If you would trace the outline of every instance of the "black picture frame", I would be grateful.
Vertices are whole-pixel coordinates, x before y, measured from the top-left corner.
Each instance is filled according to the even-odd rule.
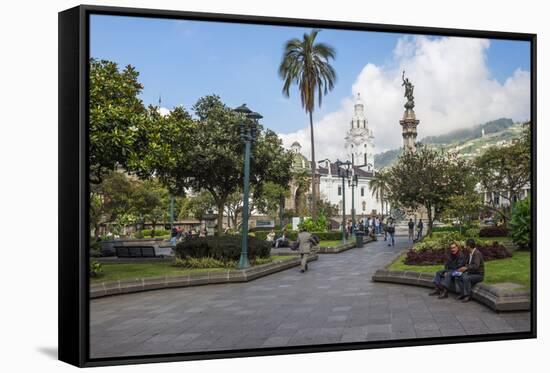
[[[240,350],[90,359],[89,354],[89,259],[87,251],[89,237],[88,230],[88,144],[87,140],[88,110],[89,17],[95,14],[240,23],[372,31],[425,35],[472,37],[529,41],[531,46],[531,78],[532,168],[531,179],[533,248],[537,248],[536,219],[537,203],[536,152],[537,114],[536,107],[537,97],[536,34],[379,24],[224,14],[82,5],[59,13],[59,180],[59,334],[59,360],[81,367],[241,357],[380,348],[536,338],[537,302],[536,274],[537,252],[533,249],[531,264],[531,328],[529,332],[397,340],[295,347],[263,348]]]

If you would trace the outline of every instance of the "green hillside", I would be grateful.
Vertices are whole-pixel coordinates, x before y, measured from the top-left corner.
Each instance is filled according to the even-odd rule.
[[[520,136],[521,134],[521,123],[515,123],[510,119],[506,118],[502,118],[497,120],[489,122],[466,129],[455,130],[443,135],[426,137],[420,140],[421,143],[450,151],[455,151],[467,158],[472,158],[480,154],[486,149],[492,146],[501,146]],[[397,159],[402,150],[401,148],[398,149],[392,149],[374,156],[375,164],[377,169],[392,165]],[[485,135],[482,138],[482,129]]]

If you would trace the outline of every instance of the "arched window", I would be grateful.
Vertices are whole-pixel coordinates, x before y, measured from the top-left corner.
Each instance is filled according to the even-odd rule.
[[[366,203],[364,200],[362,203],[362,210],[363,212],[366,211]]]

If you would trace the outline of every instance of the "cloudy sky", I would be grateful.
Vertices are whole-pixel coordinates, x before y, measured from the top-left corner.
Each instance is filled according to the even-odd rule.
[[[529,119],[530,89],[530,73],[529,42],[464,38],[449,38],[355,31],[323,30],[317,38],[336,48],[337,56],[333,63],[338,75],[336,87],[324,100],[322,107],[315,110],[314,119],[317,159],[343,157],[344,138],[352,116],[354,98],[358,92],[365,101],[368,122],[374,133],[376,152],[398,147],[401,143],[399,120],[403,113],[404,98],[401,77],[403,69],[415,87],[415,110],[420,123],[418,129],[420,138],[474,125],[503,117],[509,117],[517,121]],[[157,104],[160,96],[166,111],[180,104],[189,109],[200,96],[216,93],[230,106],[238,106],[244,102],[264,116],[263,124],[279,133],[286,147],[296,140],[302,144],[304,154],[309,155],[309,120],[301,107],[297,93],[294,89],[289,99],[281,95],[282,83],[277,73],[285,41],[310,30],[301,28],[264,26],[105,16],[93,16],[91,22],[91,57],[114,60],[121,65],[132,64],[140,73],[140,80],[145,87],[141,97],[146,104]]]

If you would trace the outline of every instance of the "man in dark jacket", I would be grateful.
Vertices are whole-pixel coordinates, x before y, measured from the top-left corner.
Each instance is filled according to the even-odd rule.
[[[450,246],[450,251],[443,269],[436,272],[433,282],[436,289],[428,295],[433,296],[438,295],[438,299],[448,298],[448,290],[450,289],[453,278],[452,273],[465,264],[465,259],[464,255],[461,251],[456,242],[452,242]]]
[[[457,284],[459,292],[456,299],[462,299],[462,302],[469,302],[471,299],[471,290],[472,286],[479,282],[483,281],[484,277],[484,261],[483,256],[476,246],[474,239],[468,239],[466,242],[466,263],[457,270],[457,271],[463,274],[457,277]]]

